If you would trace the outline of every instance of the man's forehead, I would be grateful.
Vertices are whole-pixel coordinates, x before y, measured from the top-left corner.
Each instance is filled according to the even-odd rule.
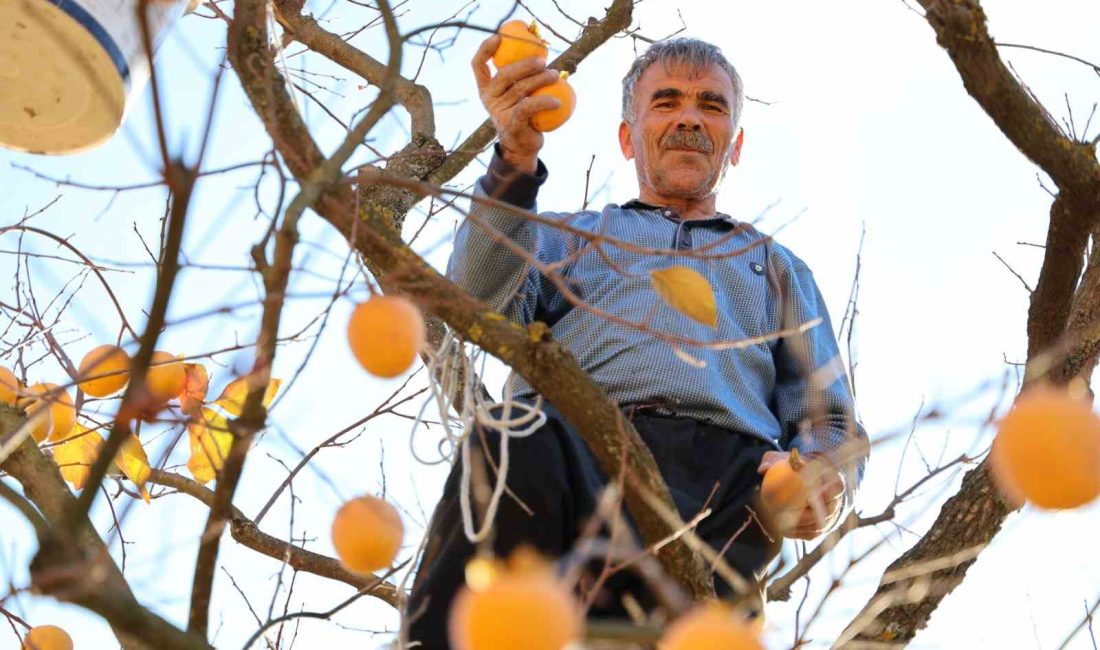
[[[643,73],[639,81],[639,86],[652,90],[651,86],[674,87],[690,85],[695,86],[702,86],[724,93],[733,94],[733,83],[728,73],[717,63],[702,65],[686,61],[673,59],[668,61],[658,61],[648,67]]]

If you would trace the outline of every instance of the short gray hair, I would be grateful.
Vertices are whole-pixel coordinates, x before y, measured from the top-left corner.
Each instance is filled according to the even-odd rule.
[[[622,116],[625,121],[632,124],[635,118],[634,109],[634,96],[637,83],[643,74],[653,63],[660,62],[663,66],[673,62],[683,63],[693,68],[703,68],[716,64],[726,71],[732,82],[734,97],[732,116],[735,128],[739,123],[744,103],[743,83],[739,74],[717,46],[694,38],[676,38],[654,43],[640,56],[634,62],[623,80]]]

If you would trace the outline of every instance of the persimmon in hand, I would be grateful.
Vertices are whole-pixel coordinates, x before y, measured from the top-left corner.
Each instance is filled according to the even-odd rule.
[[[501,41],[492,57],[493,62],[498,70],[511,63],[528,58],[546,58],[548,54],[547,44],[541,37],[537,25],[534,21],[526,23],[520,20],[512,20],[503,24],[498,31]]]
[[[800,472],[805,463],[795,448],[788,458],[769,467],[764,476],[761,487],[760,496],[765,506],[777,519],[782,520],[794,518],[806,508],[809,502],[809,492],[806,479]]]
[[[530,124],[536,131],[547,132],[555,130],[565,123],[574,112],[576,101],[576,95],[573,89],[567,81],[568,73],[562,70],[557,81],[549,85],[541,87],[531,93],[531,97],[548,96],[558,99],[560,103],[559,107],[540,111],[531,117]]]

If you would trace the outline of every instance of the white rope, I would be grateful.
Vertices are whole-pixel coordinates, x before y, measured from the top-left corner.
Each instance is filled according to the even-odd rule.
[[[429,363],[428,367],[430,398],[424,401],[414,421],[410,438],[410,452],[417,461],[427,465],[436,465],[453,459],[455,449],[461,440],[463,434],[452,431],[452,418],[455,425],[461,425],[463,421],[462,417],[453,418],[449,415],[450,407],[453,402],[452,395],[459,378],[457,358],[462,357],[465,362],[460,343],[456,342],[452,334],[447,332],[438,350],[428,350]],[[429,459],[421,458],[415,447],[415,435],[420,428],[427,406],[434,401],[440,414],[440,420],[444,430],[444,438],[440,440],[440,455],[438,459]],[[443,453],[442,446],[450,443],[450,450]]]
[[[470,423],[484,426],[500,431],[500,457],[497,473],[497,481],[488,505],[481,530],[475,532],[469,493],[471,479],[469,475],[470,457],[470,429],[464,432],[466,434],[462,442],[462,473],[460,491],[460,502],[463,518],[463,526],[466,537],[474,543],[484,540],[490,531],[505,487],[509,463],[508,442],[511,437],[519,438],[529,436],[540,428],[546,421],[546,415],[541,409],[542,399],[540,395],[534,405],[512,401],[511,386],[512,373],[510,373],[506,385],[504,401],[490,405],[478,404],[476,417]],[[503,414],[501,419],[494,419],[488,411],[494,406],[503,406]],[[514,407],[528,410],[525,414],[513,419],[511,414]],[[511,428],[525,425],[525,428],[515,430]]]
[[[475,387],[480,385],[488,355],[478,348],[471,348],[468,355],[463,344],[448,331],[437,350],[428,350],[429,387],[432,395],[423,404],[414,421],[409,450],[418,461],[431,465],[445,461],[458,462],[456,447],[461,455],[460,507],[462,511],[464,532],[470,541],[476,543],[485,539],[489,533],[505,489],[509,463],[509,439],[530,436],[545,424],[546,416],[542,409],[542,396],[538,397],[533,405],[513,400],[512,383],[514,372],[510,373],[505,383],[505,393],[502,402],[488,402]],[[476,530],[470,500],[471,474],[470,439],[479,426],[500,432],[500,459],[497,470],[497,479],[480,529]],[[414,438],[428,405],[433,401],[439,410],[444,436],[440,441],[440,458],[436,460],[422,459],[416,451]],[[452,424],[461,426],[452,428],[451,409],[454,405],[461,369],[466,380],[462,385],[462,408]],[[493,409],[501,409],[500,417],[492,415]],[[474,370],[481,360],[480,372]],[[443,445],[449,445],[447,452],[443,452]]]

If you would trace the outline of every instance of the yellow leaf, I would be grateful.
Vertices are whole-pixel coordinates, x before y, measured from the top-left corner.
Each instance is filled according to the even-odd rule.
[[[203,408],[188,426],[191,450],[191,456],[187,464],[190,471],[198,482],[204,484],[214,479],[228,453],[233,437],[228,428],[228,423],[225,417],[208,408]]]
[[[69,436],[52,448],[51,452],[63,478],[78,490],[82,489],[90,473],[90,466],[98,456],[103,439],[99,434],[92,432],[82,425],[78,423],[73,426]]]
[[[209,381],[208,373],[202,364],[185,364],[185,388],[178,398],[181,410],[188,415],[198,415],[206,398]]]
[[[678,265],[650,272],[651,284],[661,299],[673,308],[700,323],[712,328],[717,327],[717,306],[713,291],[707,279],[695,270],[681,265]]]
[[[215,403],[234,416],[240,417],[248,394],[252,390],[257,387],[259,379],[256,375],[250,374],[234,380],[225,388]],[[272,378],[268,384],[263,399],[263,404],[266,408],[271,404],[281,384],[281,379]]]
[[[147,504],[150,500],[149,494],[144,485],[151,474],[151,470],[146,453],[137,436],[131,433],[124,441],[115,460],[119,468],[125,476],[135,483],[141,493],[143,499]]]

